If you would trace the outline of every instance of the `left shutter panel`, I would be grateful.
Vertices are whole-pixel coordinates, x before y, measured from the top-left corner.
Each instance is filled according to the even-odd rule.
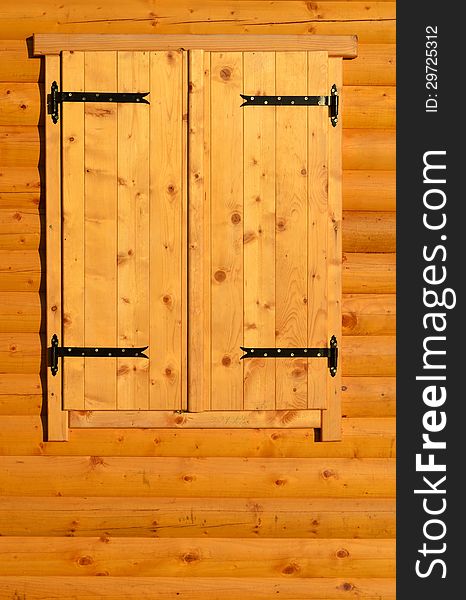
[[[65,347],[112,347],[123,348],[148,346],[149,360],[141,358],[65,357],[61,364],[63,379],[63,409],[68,410],[139,410],[184,409],[185,403],[184,384],[187,372],[183,367],[185,327],[183,265],[183,222],[185,217],[183,90],[186,90],[183,52],[63,52],[61,90],[91,92],[149,92],[149,104],[104,102],[62,102],[59,123],[62,133],[63,287],[63,331],[60,343]]]

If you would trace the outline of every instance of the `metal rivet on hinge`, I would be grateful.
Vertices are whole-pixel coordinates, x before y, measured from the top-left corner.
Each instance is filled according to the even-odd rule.
[[[294,357],[294,353],[291,353],[291,357]]]
[[[319,353],[321,352],[317,353],[317,357],[321,357],[321,353]]]
[[[138,356],[138,353],[135,353],[135,356]]]
[[[122,349],[122,353],[126,352],[125,351],[125,349]]]
[[[80,354],[83,356],[85,356],[85,353],[83,352]]]
[[[68,348],[68,352],[71,352],[73,350],[70,348]]]
[[[250,352],[253,353],[254,351],[254,349],[251,349]]]
[[[293,101],[291,101],[291,103],[293,106],[295,102]]]
[[[281,353],[281,349],[277,349],[277,352],[280,353]]]
[[[269,355],[266,353],[264,353],[263,356],[266,357]]]
[[[304,351],[306,354],[308,350],[306,349],[304,349]]]
[[[251,95],[250,100],[253,101],[254,99],[253,95],[252,97]]]
[[[305,98],[306,102],[308,99],[307,95]]]
[[[281,98],[279,95],[277,99],[278,99],[280,102]]]
[[[72,97],[72,93],[71,92],[67,94],[69,95],[67,96]]]
[[[95,350],[95,352],[98,352],[99,351],[97,347]]]
[[[268,103],[268,101],[264,101],[264,104],[267,105]]]

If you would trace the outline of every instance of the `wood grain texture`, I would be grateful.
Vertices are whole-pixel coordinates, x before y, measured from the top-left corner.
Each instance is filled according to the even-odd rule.
[[[93,576],[73,577],[4,576],[0,578],[0,593],[7,597],[26,597],[30,600],[48,600],[50,596],[50,587],[54,589],[54,594],[64,600],[73,600],[78,596],[83,599],[139,600],[152,599],[168,600],[179,595],[194,600],[203,600],[209,597],[223,598],[227,600],[235,600],[239,597],[246,597],[251,600],[267,600],[278,592],[284,600],[336,600],[350,597],[371,600],[376,597],[385,600],[395,600],[396,582],[395,578],[323,578],[319,579],[297,578],[286,581],[282,577],[256,578],[212,577],[208,578],[148,577],[131,578],[125,577],[97,577]]]
[[[344,61],[343,66],[343,70],[344,84],[349,86],[356,85],[369,85],[373,86],[384,85],[389,85],[391,86],[396,84],[396,44],[392,43],[382,43],[358,43],[358,55],[356,59],[349,61]],[[361,36],[358,40],[361,42]]]
[[[345,211],[343,215],[343,252],[350,252],[368,253],[377,252],[387,252],[392,253],[396,252],[396,212],[358,211]]]
[[[0,163],[0,192],[5,192],[9,193],[14,192],[25,192],[38,191],[45,186],[44,179],[45,175],[43,163],[39,166],[28,166],[24,167],[20,166],[2,166]]]
[[[396,255],[392,253],[373,253],[369,254],[359,253],[345,253],[343,255],[343,272],[342,277],[343,293],[395,293],[396,289]]]
[[[0,55],[2,60],[0,62],[0,82],[16,82],[33,83],[44,80],[44,75],[43,64],[40,58],[30,57],[28,45],[26,39],[0,39]]]
[[[313,428],[321,428],[319,411],[302,415],[295,413],[291,422],[280,423],[278,419],[260,422],[261,413],[250,414],[249,428],[234,428],[236,415],[229,414],[229,421],[223,424],[228,428],[218,429],[218,420],[207,420],[207,427],[190,429],[178,425],[162,428],[159,422],[156,429],[122,428],[122,422],[117,423],[118,427],[108,429],[83,427],[78,419],[85,421],[88,415],[78,415],[72,411],[70,421],[71,429],[69,442],[62,448],[54,443],[44,443],[40,418],[40,403],[36,397],[35,414],[12,414],[0,416],[0,446],[3,455],[62,456],[81,456],[90,448],[99,456],[132,456],[205,457],[324,458],[394,458],[396,454],[395,443],[395,419],[391,417],[366,416],[351,418],[345,417],[342,422],[342,442],[336,443],[315,442]],[[112,419],[112,413],[107,417],[107,411],[93,412],[89,419],[92,426],[92,417]],[[217,413],[209,413],[216,417]]]
[[[33,352],[40,361],[40,367],[46,366],[46,349],[50,343],[53,335],[62,336],[63,317],[62,312],[62,200],[61,177],[61,150],[60,131],[50,119],[45,126],[45,138],[48,151],[46,161],[45,181],[46,185],[46,219],[48,226],[46,230],[46,295],[47,299],[46,322],[46,341],[38,349],[37,345]],[[68,437],[68,415],[62,411],[62,368],[54,377],[51,370],[47,370],[47,439],[57,441],[66,441]],[[31,372],[30,356],[27,348],[21,349],[21,341],[19,349],[15,342],[9,345],[11,364],[12,372]],[[60,62],[58,57],[46,57],[45,86],[51,86],[53,81],[60,81]],[[59,367],[63,366],[63,361],[59,359]],[[35,338],[36,344],[39,339]]]
[[[268,496],[279,498],[306,498],[311,490],[314,497],[354,498],[359,496],[370,497],[395,497],[395,461],[388,458],[379,459],[317,458],[298,459],[290,458],[267,459],[217,458],[185,458],[153,457],[150,462],[140,457],[103,457],[93,456],[65,457],[59,456],[13,457],[0,457],[1,486],[3,495],[46,496],[118,496],[167,497],[220,497]]]
[[[343,377],[342,394],[342,401],[343,415],[350,417],[380,417],[384,416],[391,417],[396,415],[396,382],[395,377],[356,377]]]
[[[341,113],[344,127],[351,129],[365,128],[380,129],[394,129],[396,126],[396,86],[381,86],[367,85],[365,86],[346,86],[344,89],[344,108]]]
[[[343,134],[343,170],[394,170],[396,167],[396,131],[393,129],[344,129]],[[370,148],[370,153],[366,150]]]
[[[342,321],[343,333],[347,335],[394,335],[396,332],[396,294],[346,294],[343,298]]]
[[[63,334],[59,341],[61,345],[85,347],[85,250],[86,236],[85,213],[85,103],[64,103],[60,109],[61,113],[62,187],[62,258]],[[75,357],[71,360],[62,361],[63,393],[63,409],[84,408],[85,386],[85,358]],[[85,56],[83,52],[64,52],[61,58],[62,72],[62,89],[85,92]],[[87,200],[91,203],[96,199],[92,198]]]
[[[217,35],[213,32],[208,35],[201,35],[191,32],[187,35],[165,33],[161,35],[153,33],[129,35],[129,34],[103,35],[81,34],[77,35],[49,34],[34,34],[34,51],[35,55],[57,54],[63,50],[176,50],[183,49],[187,50],[224,51],[252,51],[307,50],[317,51],[322,50],[328,51],[333,56],[341,56],[347,58],[354,58],[357,54],[357,39],[355,35],[341,36],[322,36],[316,35],[303,37],[298,35],[262,35],[258,36],[250,35]],[[225,9],[217,4],[215,8]]]
[[[41,217],[36,207],[22,210],[0,208],[0,249],[5,250],[38,250],[41,243],[41,236],[42,230]]]
[[[276,577],[282,575],[294,575],[301,578],[344,577],[395,577],[395,540],[359,540],[343,539],[325,540],[281,539],[253,540],[245,538],[232,539],[154,539],[124,538],[109,540],[101,537],[93,538],[77,538],[41,537],[25,540],[19,537],[1,537],[0,542],[0,576],[95,576],[104,572],[111,577],[158,577],[162,572],[164,577]]]
[[[396,171],[380,171],[367,169],[369,170],[349,170],[343,171],[343,209],[348,210],[373,211],[395,211],[396,207]]]
[[[30,83],[16,83],[16,77],[13,76],[14,83],[0,83],[0,125],[36,125],[43,122],[43,113],[41,116],[41,100],[43,93],[43,86],[38,84]],[[8,60],[0,50],[0,57],[4,60]],[[2,75],[0,71],[0,79]]]
[[[284,538],[325,539],[344,538],[391,539],[395,537],[396,523],[395,498],[263,498],[258,497],[238,498],[135,498],[37,497],[32,504],[30,498],[18,496],[1,496],[0,501],[0,531],[3,536],[104,537],[109,540],[120,537],[161,538],[237,538]]]
[[[244,213],[243,218],[244,310],[244,346],[249,347],[273,347],[275,343],[275,277],[276,273],[275,236],[276,183],[275,178],[275,128],[276,110],[264,111],[262,107],[251,107],[244,111],[244,186],[243,191]],[[244,408],[269,410],[275,408],[276,359],[247,361],[244,365]],[[265,95],[275,95],[275,79],[276,53],[255,52],[244,54],[244,92]]]

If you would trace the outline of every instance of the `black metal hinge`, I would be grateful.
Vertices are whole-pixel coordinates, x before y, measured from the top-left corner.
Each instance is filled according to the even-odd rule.
[[[58,92],[58,82],[54,81],[51,86],[51,92],[47,96],[47,113],[51,115],[53,123],[57,123],[59,118],[59,104],[66,102],[102,102],[125,103],[142,103],[149,104],[149,101],[145,98],[150,92],[143,93],[99,92]]]
[[[339,98],[337,86],[332,84],[330,96],[252,96],[240,94],[245,101],[241,106],[257,106],[261,105],[280,106],[288,106],[292,105],[299,106],[329,106],[329,116],[333,127],[337,126],[338,120],[339,102]]]
[[[251,358],[327,358],[330,374],[333,378],[337,373],[338,351],[337,340],[335,336],[331,336],[329,347],[321,348],[250,348],[240,347],[245,353],[240,359]]]
[[[89,357],[98,358],[96,357],[106,358],[110,357],[149,358],[144,352],[149,346],[137,348],[132,347],[126,348],[98,347],[79,347],[59,346],[59,339],[55,333],[51,338],[50,359],[50,366],[53,377],[58,373],[58,359],[61,357]]]

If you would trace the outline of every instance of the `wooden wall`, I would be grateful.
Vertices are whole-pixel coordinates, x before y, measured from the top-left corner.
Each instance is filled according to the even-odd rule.
[[[387,600],[395,598],[395,50],[395,2],[264,0],[174,0],[95,1],[85,0],[4,2],[0,25],[0,598],[37,600],[79,598],[139,599],[144,598],[301,599],[372,598]],[[243,33],[358,34],[359,58],[344,63],[344,105],[343,352],[343,442],[315,443],[311,432],[301,430],[189,431],[151,430],[74,430],[68,443],[44,443],[41,416],[42,397],[43,267],[43,136],[44,110],[41,104],[43,74],[40,59],[28,58],[26,39],[35,32],[178,33]]]

